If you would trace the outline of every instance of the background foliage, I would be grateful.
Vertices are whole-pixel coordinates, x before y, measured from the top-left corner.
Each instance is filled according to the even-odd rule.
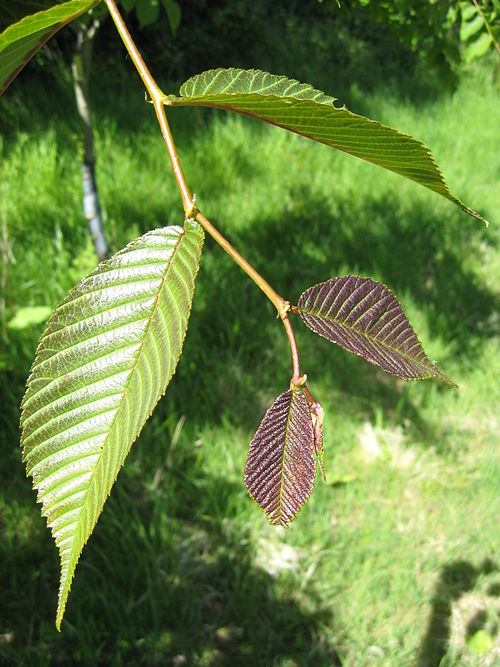
[[[0,199],[1,247],[1,349],[0,514],[0,661],[10,665],[120,664],[275,665],[479,665],[498,656],[499,565],[498,502],[499,309],[500,275],[498,226],[485,230],[433,194],[357,160],[249,120],[184,108],[170,114],[184,166],[202,207],[279,291],[295,300],[306,286],[350,270],[382,280],[398,293],[429,354],[461,386],[458,392],[432,384],[409,385],[387,380],[381,372],[297,328],[299,349],[315,392],[327,409],[325,463],[328,485],[321,485],[289,530],[272,529],[245,493],[242,475],[248,443],[268,404],[285,386],[290,371],[287,344],[271,306],[214,243],[206,243],[184,354],[171,387],[132,451],[81,562],[61,636],[53,626],[59,560],[20,461],[18,417],[26,377],[42,323],[16,328],[8,326],[22,306],[53,306],[96,261],[80,210],[79,125],[65,62],[71,51],[71,34],[65,32],[27,68],[0,102],[2,129]],[[188,3],[174,38],[167,23],[135,31],[164,89],[175,91],[179,80],[213,66],[260,67],[313,83],[349,106],[420,138],[433,149],[453,190],[496,222],[500,205],[499,94],[492,85],[493,57],[462,67],[454,95],[443,89],[441,78],[383,26],[321,5],[275,4],[271,17],[268,2]],[[182,211],[151,111],[120,43],[106,22],[98,39],[92,88],[98,148],[98,177],[113,251],[152,227],[179,223]]]

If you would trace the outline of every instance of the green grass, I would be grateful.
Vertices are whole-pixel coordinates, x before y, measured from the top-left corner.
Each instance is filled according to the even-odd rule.
[[[264,296],[210,239],[206,241],[184,353],[171,386],[131,452],[79,564],[61,634],[54,630],[59,561],[19,458],[18,407],[41,325],[18,331],[5,326],[21,306],[54,305],[95,262],[80,208],[78,125],[69,107],[49,100],[23,117],[21,99],[34,100],[41,89],[36,79],[17,82],[4,100],[7,124],[1,156],[2,300],[0,507],[0,663],[10,665],[312,665],[383,666],[491,665],[500,659],[499,425],[500,165],[498,154],[499,94],[491,88],[487,65],[466,70],[455,96],[433,97],[416,106],[389,86],[364,97],[352,86],[352,105],[425,141],[432,149],[454,193],[493,221],[488,231],[436,195],[373,166],[248,119],[176,109],[170,118],[186,174],[200,207],[282,295],[294,302],[305,287],[350,270],[382,280],[398,294],[428,353],[461,388],[457,391],[435,383],[403,384],[294,324],[303,366],[314,394],[326,407],[325,441],[327,485],[318,480],[313,496],[289,530],[272,528],[244,490],[242,475],[248,443],[268,405],[288,384],[291,368],[286,338]],[[111,91],[96,109],[98,176],[107,233],[115,251],[146,229],[182,221],[180,201],[150,108],[135,103],[136,93],[117,91],[118,112],[111,110]],[[486,631],[492,642],[473,641],[477,631]]]

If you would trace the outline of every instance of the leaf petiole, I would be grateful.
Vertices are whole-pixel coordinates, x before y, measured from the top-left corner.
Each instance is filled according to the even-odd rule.
[[[276,292],[258,272],[242,256],[197,208],[195,202],[195,198],[191,194],[185,178],[171,133],[164,109],[164,96],[150,72],[136,46],[117,8],[115,0],[104,0],[116,26],[119,34],[126,47],[137,70],[152,100],[159,125],[164,139],[178,187],[181,195],[186,219],[196,214],[195,218],[203,228],[244,271],[265,294],[276,308],[285,328],[289,341],[292,355],[293,369],[292,381],[300,379],[300,367],[297,346],[287,312],[289,308],[288,302]]]

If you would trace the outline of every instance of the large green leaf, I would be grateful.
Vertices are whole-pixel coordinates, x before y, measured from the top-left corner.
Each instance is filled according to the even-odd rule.
[[[60,626],[76,565],[83,547],[91,533],[126,455],[174,373],[184,340],[203,240],[203,231],[197,223],[187,222],[185,228],[174,226],[149,232],[100,265],[58,305],[41,337],[23,401],[21,418],[23,457],[60,553],[61,576],[56,624]]]
[[[163,103],[173,106],[206,106],[233,111],[262,120],[338,149],[378,165],[413,180],[450,200],[469,214],[485,222],[484,218],[452,195],[428,148],[420,142],[389,127],[351,112],[344,107],[338,109],[334,105],[335,99],[305,84],[279,76],[256,70],[243,70],[231,68],[211,70],[191,78],[180,88],[180,97],[166,96]]]
[[[7,28],[0,36],[0,93],[1,95],[19,72],[44,43],[62,27],[93,7],[101,0],[71,0],[62,4],[57,4],[49,9],[25,17]]]

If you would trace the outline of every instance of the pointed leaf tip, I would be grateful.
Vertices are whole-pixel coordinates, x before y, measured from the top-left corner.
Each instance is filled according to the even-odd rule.
[[[309,497],[313,487],[316,470],[314,455],[314,436],[308,402],[303,390],[299,388],[286,390],[273,403],[266,413],[250,444],[245,471],[245,483],[250,494],[266,514],[271,524],[286,526],[297,514]]]
[[[61,573],[56,623],[59,630],[77,563],[131,446],[165,390],[175,370],[183,346],[203,240],[203,231],[197,223],[184,227],[172,226],[149,232],[100,265],[77,285],[55,309],[40,339],[23,401],[21,418],[23,458],[55,541],[60,553]]]
[[[332,279],[309,288],[301,295],[297,308],[304,322],[312,331],[351,352],[360,356],[391,374],[406,380],[437,378],[455,387],[454,383],[432,363],[425,353],[416,335],[393,292],[382,284],[369,278],[349,275]]]
[[[484,218],[452,194],[431,152],[423,143],[390,127],[350,111],[345,107],[334,107],[335,98],[327,95],[311,86],[286,77],[257,70],[227,69],[220,68],[204,72],[191,78],[182,85],[179,96],[169,95],[164,98],[165,104],[176,106],[205,106],[222,109],[242,114],[285,129],[367,161],[412,180],[446,198],[470,215],[484,222]]]

